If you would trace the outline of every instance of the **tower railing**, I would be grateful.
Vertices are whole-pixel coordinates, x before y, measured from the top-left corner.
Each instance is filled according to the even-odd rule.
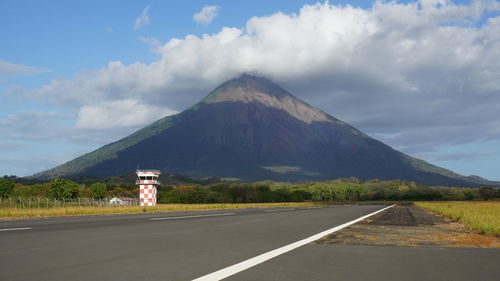
[[[160,173],[160,170],[150,169],[139,169],[135,171],[137,172],[135,173]]]
[[[149,181],[154,181],[154,183],[154,184],[161,185],[160,181],[156,180],[146,180]],[[141,183],[141,180],[136,180],[136,185],[142,184]],[[144,181],[144,180],[142,181],[143,183]],[[153,184],[153,183],[149,183],[152,184]]]

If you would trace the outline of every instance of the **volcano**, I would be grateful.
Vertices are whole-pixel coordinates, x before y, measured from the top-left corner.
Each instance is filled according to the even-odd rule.
[[[193,177],[209,177],[230,178],[246,181],[270,180],[281,181],[300,181],[323,180],[347,177],[355,177],[363,179],[398,179],[415,181],[420,184],[435,185],[472,186],[497,184],[475,176],[466,177],[404,154],[366,135],[353,127],[302,101],[265,78],[248,75],[243,75],[224,83],[195,105],[179,114],[163,118],[129,136],[49,170],[33,175],[38,178],[93,176],[109,176],[127,173],[135,170],[137,166],[159,169],[163,172],[184,174]]]

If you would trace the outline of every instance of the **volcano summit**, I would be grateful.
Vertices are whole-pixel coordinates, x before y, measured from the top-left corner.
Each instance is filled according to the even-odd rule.
[[[196,177],[237,178],[244,181],[266,180],[291,181],[323,180],[344,177],[356,177],[364,179],[399,179],[415,181],[420,184],[439,185],[472,186],[498,184],[476,177],[466,177],[404,154],[364,134],[355,128],[300,100],[267,79],[248,75],[243,75],[221,85],[201,101],[179,114],[163,118],[129,136],[49,170],[36,174],[37,178],[72,177],[88,175],[99,176],[108,176],[133,172],[138,164],[142,167],[153,167],[169,173],[178,173]]]

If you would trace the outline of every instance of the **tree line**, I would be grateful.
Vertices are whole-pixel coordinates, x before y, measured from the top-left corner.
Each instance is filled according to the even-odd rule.
[[[43,197],[55,199],[61,199],[68,200],[80,198],[93,198],[98,199],[114,197],[138,197],[138,188],[135,184],[115,185],[108,185],[100,182],[96,182],[91,184],[80,184],[71,180],[58,178],[49,182],[41,183],[37,183],[30,185],[25,185],[17,183],[10,179],[0,178],[0,197],[6,198],[7,197],[23,198],[32,197]]]
[[[363,180],[355,178],[340,179],[327,181],[299,183],[281,183],[269,181],[251,183],[233,182],[224,182],[212,180],[190,183],[185,178],[181,180],[169,181],[158,188],[158,203],[249,203],[272,202],[292,202],[315,201],[320,202],[343,201],[377,201],[388,200],[395,201],[406,200],[410,201],[419,200],[425,201],[440,200],[486,200],[500,197],[500,188],[483,187],[477,188],[435,187],[417,185],[413,182],[398,180],[385,181],[377,180]],[[66,179],[55,179],[49,182],[26,185],[16,182],[9,178],[1,178],[0,183],[0,197],[44,197],[59,199],[126,197],[137,198],[139,194],[138,187],[132,183],[123,184],[95,182],[79,183]],[[177,184],[169,184],[173,182]]]

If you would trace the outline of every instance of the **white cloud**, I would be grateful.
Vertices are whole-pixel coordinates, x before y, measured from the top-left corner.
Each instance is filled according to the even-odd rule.
[[[65,120],[67,120],[71,117],[66,114],[64,114],[53,111],[42,111],[24,110],[9,115],[1,119],[0,120],[0,139],[4,141],[35,139],[37,140],[54,138],[62,131],[56,131],[64,127]]]
[[[168,115],[171,115],[177,113],[164,107],[159,107],[151,105],[145,105],[134,99],[127,99],[91,105],[87,105],[80,108],[79,113],[79,118],[76,124],[76,129],[104,129],[122,127],[133,127],[150,123]]]
[[[479,151],[481,152],[473,152],[451,153],[445,154],[429,155],[427,158],[431,159],[433,161],[439,161],[437,162],[446,161],[454,161],[452,162],[460,161],[464,161],[469,162],[474,161],[481,160],[486,157],[493,155],[495,153],[489,152]]]
[[[14,76],[29,75],[43,73],[48,72],[51,70],[45,68],[29,66],[17,64],[15,64],[8,62],[4,61],[0,61],[0,79],[5,79],[3,78]]]
[[[220,7],[216,6],[204,6],[200,12],[196,13],[193,15],[193,19],[196,23],[207,24],[211,23],[218,14],[219,9],[220,11]]]
[[[161,54],[161,42],[157,39],[155,38],[139,37],[140,40],[150,45],[150,51],[154,53]]]
[[[106,26],[104,30],[108,32],[114,32],[113,28],[112,28],[108,26],[107,27]]]
[[[137,30],[144,26],[149,24],[151,20],[149,14],[149,10],[151,5],[147,5],[136,19],[134,23],[134,30]]]
[[[57,79],[32,93],[33,97],[80,112],[77,128],[102,128],[112,116],[105,116],[106,104],[119,108],[130,108],[134,101],[140,101],[139,106],[152,109],[154,114],[138,117],[132,121],[125,118],[112,120],[114,126],[140,125],[140,119],[144,126],[163,111],[180,111],[194,103],[217,85],[244,72],[266,76],[299,97],[370,134],[388,134],[394,136],[383,140],[404,151],[414,153],[431,151],[442,145],[471,142],[499,138],[500,109],[500,2],[473,2],[467,5],[456,5],[446,1],[422,1],[405,4],[377,2],[371,9],[326,4],[306,5],[296,14],[277,13],[266,17],[255,17],[249,20],[244,28],[225,27],[215,34],[199,36],[188,35],[183,38],[174,38],[163,44],[150,39],[145,39],[160,56],[158,60],[148,64],[138,62],[126,66],[118,61],[110,62],[108,67],[95,71],[83,72],[70,80]],[[102,112],[104,117],[100,120],[91,118],[91,112]],[[486,11],[489,18],[482,20]]]

